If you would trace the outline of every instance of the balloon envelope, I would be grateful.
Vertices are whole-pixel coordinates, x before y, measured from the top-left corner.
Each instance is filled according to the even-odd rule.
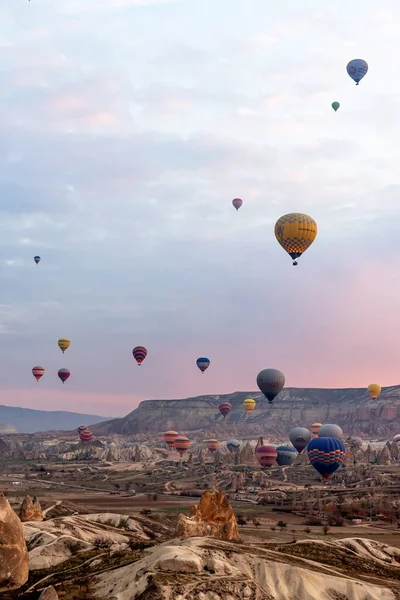
[[[287,446],[280,446],[276,448],[277,452],[277,456],[276,461],[279,466],[290,466],[294,461],[298,454],[297,450],[293,447]]]
[[[352,59],[347,65],[347,73],[356,83],[357,86],[361,80],[366,74],[368,70],[368,65],[366,61],[362,59]]]
[[[234,439],[231,439],[227,441],[227,447],[230,453],[237,453],[240,447],[240,443],[238,440]]]
[[[32,373],[33,375],[37,381],[38,382],[44,374],[45,373],[45,369],[43,367],[39,366],[34,366],[36,367],[32,368]]]
[[[67,369],[63,368],[58,371],[58,376],[63,383],[70,377],[70,371]]]
[[[87,428],[86,429],[80,432],[80,440],[83,442],[88,442],[92,440],[93,436],[92,432]]]
[[[62,350],[63,354],[67,348],[68,349],[70,345],[70,340],[66,338],[61,338],[58,340],[58,344],[59,348]]]
[[[333,105],[331,105],[335,112],[339,109],[340,105],[340,103],[336,101],[331,104]]]
[[[303,427],[294,427],[289,433],[289,438],[295,449],[300,453],[304,450],[310,440],[311,440],[312,436],[311,432],[307,429]]]
[[[236,198],[232,200],[232,203],[236,210],[237,210],[242,206],[243,202],[240,198]]]
[[[394,436],[392,441],[396,443],[397,444],[399,444],[400,442],[400,434],[398,434]]]
[[[87,428],[88,430],[88,427],[84,425],[80,425],[77,430],[78,430],[78,434],[79,433],[86,430]]]
[[[222,415],[223,415],[224,419],[225,419],[227,415],[231,412],[232,408],[232,405],[228,402],[224,402],[219,405],[219,410]]]
[[[183,456],[183,454],[187,451],[190,446],[190,442],[188,438],[185,436],[178,436],[175,441],[175,447],[181,457]]]
[[[262,468],[266,468],[271,467],[276,460],[278,454],[277,450],[274,446],[270,445],[264,445],[257,448],[256,453],[256,457],[258,461]]]
[[[204,357],[201,357],[196,360],[196,362],[197,366],[200,370],[203,374],[210,365],[210,361],[208,358]]]
[[[317,235],[317,224],[310,216],[300,213],[290,213],[281,217],[275,224],[275,235],[278,242],[294,261],[298,258],[308,249],[315,239]]]
[[[145,347],[141,346],[136,346],[132,351],[133,356],[137,362],[139,366],[140,366],[147,355],[147,350]]]
[[[325,424],[320,427],[320,428],[318,432],[318,437],[321,438],[333,438],[342,439],[343,437],[343,432],[340,426],[339,426],[335,424]]]
[[[268,402],[272,402],[276,396],[280,393],[283,388],[285,384],[285,378],[282,372],[276,369],[264,369],[258,374],[257,379],[257,384],[260,390],[264,395],[267,398]]]
[[[170,430],[164,433],[164,440],[166,444],[167,444],[169,448],[174,448],[175,446],[175,441],[178,437],[178,432],[171,430]]]
[[[313,435],[314,438],[317,438],[318,436],[319,429],[322,427],[322,424],[317,422],[318,423],[314,423],[311,427],[311,431]]]
[[[41,258],[40,256],[35,256],[34,259],[35,263],[38,264],[40,262]]]
[[[244,408],[249,415],[256,406],[256,403],[254,399],[252,398],[248,398],[244,400],[243,405]]]
[[[207,440],[207,446],[208,450],[212,453],[216,452],[216,451],[219,447],[219,441],[214,439],[210,439],[212,440]]]
[[[380,395],[381,391],[381,386],[378,384],[370,384],[367,389],[369,395],[370,395],[372,399],[375,399]]]
[[[332,474],[337,470],[344,461],[346,453],[346,448],[341,439],[325,437],[312,439],[307,446],[307,452],[310,462],[326,482]]]

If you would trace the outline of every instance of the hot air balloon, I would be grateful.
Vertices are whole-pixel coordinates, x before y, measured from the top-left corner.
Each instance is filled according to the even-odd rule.
[[[362,439],[358,437],[351,437],[349,441],[350,445],[354,448],[361,448],[363,443]]]
[[[229,439],[226,444],[228,449],[230,453],[235,454],[239,451],[240,446],[240,442],[238,440],[234,439]]]
[[[78,430],[78,433],[82,433],[81,432],[86,430],[87,429],[89,428],[85,425],[80,425],[77,430]]]
[[[276,460],[278,454],[277,450],[274,446],[270,445],[266,445],[259,447],[256,451],[256,458],[263,469],[271,467]]]
[[[280,446],[276,448],[277,454],[276,462],[280,466],[290,466],[298,455],[297,451],[294,447],[286,446]]]
[[[222,414],[224,419],[225,419],[227,415],[231,412],[232,408],[232,405],[228,402],[223,402],[218,407],[221,414]]]
[[[303,427],[294,427],[289,433],[289,439],[299,454],[303,451],[312,437],[311,432],[307,429]]]
[[[201,372],[204,373],[206,370],[210,365],[210,361],[209,359],[204,357],[201,357],[197,359],[196,363]]]
[[[41,258],[40,256],[35,256],[34,259],[35,263],[38,264],[40,262]]]
[[[241,207],[243,203],[242,199],[238,198],[236,198],[232,200],[232,203],[236,210],[237,212],[240,207]]]
[[[70,371],[67,369],[63,368],[58,370],[58,376],[63,383],[64,384],[66,380],[70,377]]]
[[[343,432],[339,425],[333,424],[325,424],[320,427],[320,428],[318,432],[318,437],[321,438],[333,438],[342,439],[343,437]]]
[[[67,348],[68,349],[70,345],[70,340],[66,338],[61,338],[58,340],[58,344],[59,348],[62,350],[63,354]]]
[[[243,403],[243,407],[247,413],[248,414],[250,414],[256,406],[256,403],[254,399],[252,398],[246,398]]]
[[[216,451],[219,447],[219,441],[214,439],[211,439],[206,441],[208,450],[212,453],[216,452]]]
[[[171,430],[170,430],[164,433],[164,440],[167,445],[171,449],[175,447],[175,441],[178,437],[179,436],[178,432]]]
[[[85,443],[86,442],[88,442],[92,440],[93,436],[92,432],[87,428],[86,429],[80,432],[79,436],[81,441]]]
[[[381,391],[381,386],[378,384],[370,384],[367,389],[369,395],[370,395],[372,399],[375,399],[380,395]]]
[[[257,379],[257,384],[260,390],[264,395],[267,398],[268,402],[272,403],[275,397],[280,393],[283,388],[285,384],[285,378],[283,374],[279,370],[275,369],[264,369],[258,374]]]
[[[340,105],[340,103],[336,101],[334,101],[331,105],[335,112],[339,109]]]
[[[45,373],[45,369],[43,367],[39,366],[34,366],[36,367],[32,368],[32,373],[33,375],[37,381],[38,382],[44,374]]]
[[[322,424],[320,423],[314,423],[311,427],[311,431],[313,435],[314,438],[318,438],[318,434],[319,430],[322,426]]]
[[[185,452],[187,451],[190,446],[190,442],[188,438],[186,436],[180,435],[175,440],[175,448],[181,457],[182,457]]]
[[[399,444],[400,442],[400,434],[398,434],[394,436],[392,441],[396,443],[397,444]]]
[[[307,452],[310,462],[313,466],[323,478],[327,482],[330,477],[340,466],[344,461],[346,453],[346,447],[341,439],[325,437],[312,439],[307,446]]]
[[[317,224],[310,216],[299,213],[290,213],[281,217],[275,224],[275,236],[279,243],[292,259],[294,266],[298,265],[296,259],[300,257],[309,247],[313,242],[317,235]]]
[[[133,356],[137,362],[139,366],[140,366],[147,355],[147,350],[145,347],[141,346],[136,346],[132,351]]]
[[[362,59],[352,59],[347,65],[347,73],[356,83],[357,86],[361,80],[366,74],[368,70],[368,65],[366,61]]]

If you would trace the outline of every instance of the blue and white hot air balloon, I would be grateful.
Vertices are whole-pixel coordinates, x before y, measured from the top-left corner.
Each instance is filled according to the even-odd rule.
[[[366,61],[362,59],[352,59],[347,65],[347,73],[356,83],[357,86],[361,80],[366,74],[368,71],[368,65]]]
[[[35,256],[34,259],[35,263],[38,264],[40,262],[41,258],[40,256]]]

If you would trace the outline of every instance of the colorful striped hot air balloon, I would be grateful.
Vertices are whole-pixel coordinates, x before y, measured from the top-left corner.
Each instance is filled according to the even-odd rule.
[[[203,374],[206,371],[210,365],[210,361],[208,358],[204,357],[201,357],[196,360],[196,362],[197,366]]]
[[[244,408],[247,413],[248,414],[249,414],[253,411],[256,406],[256,403],[254,399],[252,398],[248,398],[244,400],[243,405]]]
[[[221,414],[222,414],[224,419],[225,419],[227,415],[231,412],[232,408],[232,405],[228,402],[223,402],[218,407]]]
[[[278,454],[277,450],[274,446],[270,445],[264,445],[257,448],[256,453],[256,458],[263,469],[269,468],[273,465],[277,458]]]
[[[140,366],[147,355],[147,350],[145,347],[141,346],[136,346],[132,351],[133,356],[137,362],[139,366]]]
[[[62,350],[63,354],[67,348],[68,349],[70,345],[70,340],[66,338],[61,338],[58,340],[58,344],[59,348]]]
[[[397,444],[399,444],[400,442],[400,434],[398,434],[394,436],[392,441]]]
[[[184,453],[188,450],[190,446],[190,442],[188,438],[186,436],[180,435],[175,440],[175,448],[181,457],[182,457]]]
[[[70,371],[67,369],[63,368],[58,370],[58,376],[62,382],[64,384],[66,380],[70,377]]]
[[[43,367],[39,366],[34,366],[36,367],[32,368],[32,373],[33,375],[37,381],[38,382],[44,374],[45,373],[45,369]]]
[[[79,437],[80,435],[80,440],[85,443],[85,442],[89,442],[92,440],[93,436],[92,432],[87,428],[86,429],[80,432]]]
[[[337,469],[343,464],[346,453],[346,449],[342,440],[335,438],[324,437],[312,439],[307,446],[307,452],[310,462],[326,482]]]
[[[170,430],[164,433],[164,440],[167,445],[171,449],[175,447],[175,441],[178,437],[178,432],[171,430]]]
[[[219,441],[215,439],[211,439],[206,441],[208,450],[212,453],[216,452],[216,451],[219,447]]]
[[[311,433],[312,433],[314,438],[318,438],[318,434],[319,430],[322,426],[322,424],[317,422],[318,423],[314,423],[311,427]]]

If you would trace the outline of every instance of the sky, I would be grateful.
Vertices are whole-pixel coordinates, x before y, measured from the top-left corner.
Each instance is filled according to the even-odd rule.
[[[256,377],[261,368],[280,368],[290,387],[363,387],[375,381],[383,385],[400,384],[398,327],[400,291],[399,267],[400,201],[400,73],[395,57],[399,55],[400,3],[396,0],[354,0],[344,6],[342,0],[288,0],[281,2],[250,0],[14,0],[2,2],[0,56],[0,404],[118,416],[129,413],[144,399],[179,398],[256,389]],[[295,268],[274,237],[275,221],[286,212],[306,212],[318,222],[318,237]],[[346,64],[353,58],[365,58],[370,69],[358,87],[346,73]],[[144,344],[149,354],[140,369],[132,358],[132,347]],[[194,363],[202,355],[212,362],[203,376]],[[63,386],[56,374],[62,366],[71,370],[71,378]],[[30,370],[40,364],[47,371],[38,385]],[[57,345],[59,337],[68,337],[72,344],[63,356]],[[230,202],[238,196],[244,204],[237,213]],[[336,114],[331,107],[333,100],[342,103]],[[43,258],[38,266],[32,259],[37,253]]]

